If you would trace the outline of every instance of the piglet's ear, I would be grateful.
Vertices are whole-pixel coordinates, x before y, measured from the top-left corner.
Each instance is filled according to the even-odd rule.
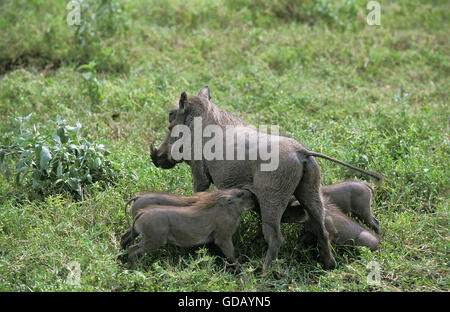
[[[182,92],[180,97],[179,104],[179,108],[182,112],[184,110],[187,103],[187,96],[186,92]]]
[[[208,86],[203,87],[198,93],[198,96],[201,96],[205,98],[209,101],[211,98],[210,94],[210,90]]]

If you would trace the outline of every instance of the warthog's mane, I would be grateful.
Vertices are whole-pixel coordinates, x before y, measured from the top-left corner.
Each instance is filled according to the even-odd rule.
[[[221,109],[209,101],[202,99],[201,100],[198,96],[194,96],[199,100],[194,101],[197,105],[201,105],[203,109],[202,110],[203,112],[201,118],[211,121],[215,124],[222,126],[230,125],[233,126],[247,126],[248,124],[244,121],[232,113]]]
[[[199,209],[209,209],[214,207],[219,199],[225,197],[225,192],[220,190],[208,190],[208,191],[196,193],[192,196],[195,198],[195,202],[191,205],[191,207],[195,207]]]

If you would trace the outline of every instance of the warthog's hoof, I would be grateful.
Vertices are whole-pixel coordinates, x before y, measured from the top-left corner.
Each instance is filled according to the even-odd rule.
[[[227,261],[225,261],[226,266],[229,267],[238,267],[239,265],[239,263],[237,261],[230,263]]]
[[[330,270],[335,268],[337,264],[334,258],[328,258],[323,261],[323,266],[325,270]]]

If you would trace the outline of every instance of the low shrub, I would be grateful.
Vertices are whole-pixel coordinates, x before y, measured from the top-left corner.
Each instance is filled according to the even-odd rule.
[[[86,186],[97,182],[101,185],[111,184],[121,175],[119,166],[108,158],[110,152],[101,144],[91,142],[81,136],[80,130],[81,125],[78,121],[76,126],[69,126],[65,120],[58,117],[56,121],[49,120],[47,125],[30,125],[31,114],[26,117],[10,117],[12,124],[12,131],[5,131],[1,139],[0,152],[0,167],[8,179],[14,174],[16,183],[21,183],[30,188],[31,193],[46,195],[50,193],[61,193],[66,192],[74,194],[81,199],[86,192]]]

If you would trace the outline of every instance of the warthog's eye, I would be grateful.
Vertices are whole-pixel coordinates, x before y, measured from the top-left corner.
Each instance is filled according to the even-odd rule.
[[[171,122],[175,119],[177,110],[170,110],[169,113],[169,122]]]

